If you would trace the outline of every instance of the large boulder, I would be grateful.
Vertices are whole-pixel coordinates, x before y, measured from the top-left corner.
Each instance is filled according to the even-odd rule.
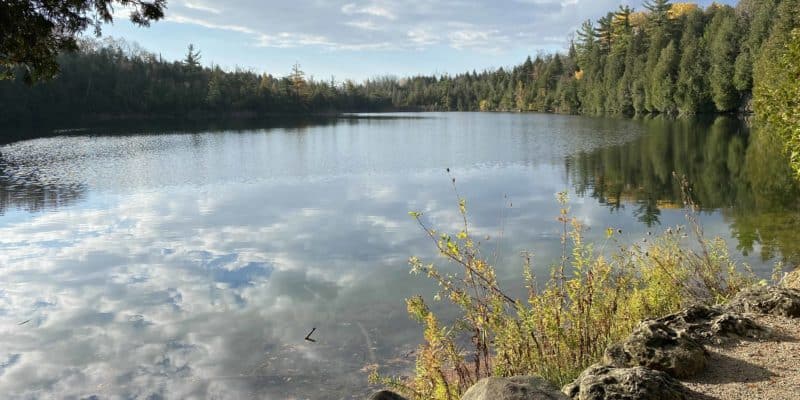
[[[680,382],[663,372],[643,367],[621,368],[597,364],[588,368],[573,382],[565,386],[561,391],[574,400],[684,400],[689,398],[689,392]]]
[[[703,370],[706,364],[707,353],[703,345],[685,335],[681,335],[663,323],[652,320],[641,323],[628,338],[609,347],[604,354],[604,363],[616,367],[633,367],[640,366],[665,372],[675,377],[680,378],[691,376]]]
[[[376,392],[371,395],[368,400],[408,400],[400,395],[391,391],[387,390],[382,390],[377,392]]]
[[[800,318],[800,289],[796,289],[785,287],[755,287],[739,292],[730,302],[728,307],[731,311],[743,313],[770,314],[793,318]]]
[[[721,344],[732,339],[764,337],[768,330],[760,326],[750,318],[734,313],[726,311],[720,307],[712,307],[701,305],[694,305],[676,313],[657,319],[656,322],[662,323],[675,331],[680,335],[684,335],[700,343],[709,342],[716,344]]]
[[[466,393],[462,396],[461,400],[566,400],[567,398],[556,388],[542,378],[533,376],[516,376],[518,377],[502,378],[494,377],[484,378],[468,389]]]

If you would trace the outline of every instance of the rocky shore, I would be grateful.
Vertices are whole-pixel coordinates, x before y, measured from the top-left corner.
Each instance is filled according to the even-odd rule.
[[[757,287],[741,292],[726,304],[714,306],[691,306],[677,313],[653,320],[643,321],[627,339],[608,347],[601,362],[587,368],[577,379],[560,390],[539,377],[527,376],[504,378],[487,378],[478,382],[462,396],[461,400],[664,400],[793,399],[800,398],[800,271],[785,278],[783,285],[772,287]],[[399,400],[404,398],[387,390],[372,395],[369,400]]]

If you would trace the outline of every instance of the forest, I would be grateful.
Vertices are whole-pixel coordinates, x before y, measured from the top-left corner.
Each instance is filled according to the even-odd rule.
[[[514,67],[448,76],[381,77],[359,82],[319,81],[306,77],[299,65],[291,67],[290,73],[282,76],[239,69],[231,71],[201,65],[202,55],[190,45],[184,60],[171,61],[122,41],[83,40],[77,51],[59,55],[60,74],[53,80],[29,86],[21,79],[0,81],[0,122],[29,121],[45,117],[118,116],[255,115],[365,111],[527,111],[592,114],[683,114],[752,112],[753,92],[762,76],[781,74],[770,60],[785,49],[793,29],[799,26],[800,0],[742,0],[734,7],[716,4],[703,9],[692,3],[672,3],[667,0],[650,0],[641,11],[624,6],[594,21],[585,21],[564,53],[537,55]]]

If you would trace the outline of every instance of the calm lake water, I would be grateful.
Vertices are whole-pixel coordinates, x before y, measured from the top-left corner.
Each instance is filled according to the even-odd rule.
[[[18,142],[0,147],[0,398],[160,398],[360,399],[369,392],[363,368],[378,363],[384,372],[404,372],[414,364],[410,353],[422,338],[419,328],[405,314],[404,299],[415,294],[433,295],[431,282],[408,273],[407,258],[414,255],[436,261],[432,246],[407,212],[421,210],[427,223],[442,229],[458,230],[457,203],[445,168],[450,168],[468,205],[474,232],[491,238],[484,246],[497,255],[498,274],[513,287],[521,274],[520,250],[533,250],[539,271],[545,271],[560,251],[555,192],[569,190],[572,212],[590,227],[589,237],[599,238],[608,227],[623,230],[623,240],[635,240],[685,222],[674,172],[687,176],[702,210],[700,218],[708,235],[725,237],[735,255],[767,277],[775,261],[797,262],[800,257],[800,189],[790,180],[785,161],[771,140],[734,119],[688,120],[633,120],[528,114],[451,113],[349,118],[269,128],[127,126],[70,131],[68,135]],[[316,343],[303,340],[313,327]]]

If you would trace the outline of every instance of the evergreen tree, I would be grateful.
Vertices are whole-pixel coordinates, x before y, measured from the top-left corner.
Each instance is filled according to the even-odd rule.
[[[193,44],[188,45],[187,53],[184,59],[183,63],[191,69],[195,69],[200,67],[200,60],[202,59],[201,54],[199,50],[196,51]]]
[[[734,76],[736,89],[743,92],[751,91],[752,86],[754,61],[757,59],[764,41],[768,38],[776,10],[776,0],[742,0],[736,8],[739,19],[739,29],[742,34],[741,50],[736,59]]]
[[[676,84],[675,84],[679,61],[677,49],[674,41],[671,41],[662,51],[652,77],[653,97],[653,103],[657,110],[663,113],[672,114],[677,113],[677,107],[675,100]]]
[[[580,102],[578,96],[577,82],[575,79],[565,78],[560,82],[558,108],[554,111],[558,112],[572,114],[578,113],[580,109]]]
[[[594,60],[592,53],[596,45],[597,37],[597,32],[595,31],[593,23],[589,20],[587,20],[581,25],[581,29],[577,32],[578,40],[576,48],[577,62],[579,68],[584,71],[588,69],[590,65]]]
[[[614,32],[615,28],[614,25],[615,13],[610,12],[606,15],[598,20],[598,25],[596,29],[599,44],[600,48],[603,53],[608,53],[610,50],[614,40]]]
[[[776,6],[777,17],[773,21],[773,26],[754,68],[754,85],[753,94],[755,111],[783,143],[788,154],[797,178],[800,179],[800,99],[800,48],[800,0],[785,0]]]
[[[703,16],[701,11],[697,10],[687,16],[680,46],[682,50],[676,87],[676,105],[680,113],[690,115],[703,111],[705,106],[709,101],[709,91],[707,77],[707,69],[708,71],[706,48],[702,35],[703,27]]]
[[[672,5],[669,0],[646,0],[643,4],[644,8],[649,11],[649,20],[652,25],[658,29],[666,28],[670,21],[670,17],[669,13],[672,7]]]
[[[222,91],[223,79],[222,75],[223,75],[222,71],[219,67],[215,67],[212,72],[208,84],[208,89],[205,101],[209,106],[216,107],[222,104],[223,100]]]
[[[738,48],[738,38],[736,20],[733,8],[723,5],[715,14],[706,33],[706,39],[709,44],[710,76],[710,85],[712,98],[717,110],[723,112],[734,110],[739,104],[740,96],[734,84],[735,66],[735,61]]]

